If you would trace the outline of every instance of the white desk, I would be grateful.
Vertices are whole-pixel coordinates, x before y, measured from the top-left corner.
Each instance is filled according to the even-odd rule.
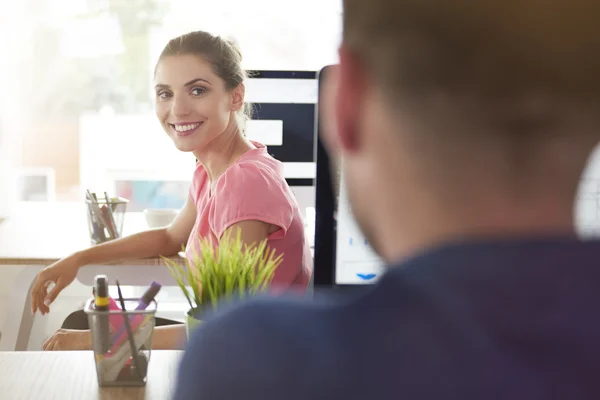
[[[6,322],[0,341],[0,350],[26,350],[34,321],[30,311],[30,291],[35,277],[41,269],[67,255],[90,246],[86,217],[85,205],[80,203],[21,203],[11,217],[0,223],[0,269],[4,266],[23,266],[11,291]],[[152,280],[157,280],[165,286],[175,286],[176,282],[158,258],[130,260],[129,262],[110,265],[92,265],[81,268],[76,278],[85,285],[92,286],[94,276],[101,273],[109,275],[112,281],[119,278],[120,284],[134,286],[145,286]],[[142,213],[128,213],[125,218],[123,235],[131,234],[146,229],[146,224]]]

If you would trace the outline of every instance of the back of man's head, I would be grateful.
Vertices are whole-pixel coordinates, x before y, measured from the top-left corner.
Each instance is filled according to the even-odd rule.
[[[502,200],[506,210],[525,203],[532,210],[539,198],[554,199],[560,204],[536,207],[546,211],[560,208],[563,215],[569,211],[579,179],[587,158],[600,136],[600,2],[596,0],[344,0],[343,33],[336,101],[337,141],[347,161],[350,196],[361,226],[368,232],[377,230],[374,213],[390,213],[393,207],[411,215],[415,210],[401,202],[413,202],[423,209],[429,200],[396,197],[387,211],[372,204],[373,196],[382,196],[387,187],[398,185],[397,193],[430,192],[442,202],[455,191],[454,204],[474,204],[476,197],[499,210]],[[420,167],[412,181],[407,170]],[[413,225],[425,225],[415,214]],[[410,225],[406,216],[395,224]],[[370,193],[370,199],[361,199],[362,193]],[[545,219],[541,210],[537,219]],[[399,137],[398,146],[391,145]]]
[[[497,133],[524,140],[526,135],[553,135],[553,127],[561,125],[561,119],[596,111],[600,98],[600,3],[596,0],[490,0],[451,0],[344,0],[344,46],[359,57],[390,101],[413,103],[417,112],[419,103],[432,105],[428,102],[437,97],[446,98],[457,107],[452,112],[473,126],[479,136]],[[573,137],[590,133],[582,130],[578,132],[562,132]],[[462,134],[469,130],[460,128]]]
[[[525,93],[549,95],[556,98],[583,101],[600,99],[600,22],[600,3],[594,0],[493,0],[489,1],[473,0],[438,1],[434,0],[344,0],[344,45],[359,54],[391,96],[402,93],[408,96],[439,90],[459,94],[472,94],[491,99],[515,98]]]

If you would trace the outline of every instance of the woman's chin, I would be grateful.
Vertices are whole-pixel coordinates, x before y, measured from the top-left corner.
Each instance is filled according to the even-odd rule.
[[[194,152],[192,151],[197,150],[188,146],[176,146],[177,149],[182,152]]]
[[[189,141],[184,141],[177,138],[176,137],[173,141],[175,146],[179,151],[186,152],[191,152],[195,150],[199,146],[195,146]]]

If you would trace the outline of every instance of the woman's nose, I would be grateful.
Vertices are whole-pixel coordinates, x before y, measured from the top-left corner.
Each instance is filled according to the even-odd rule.
[[[181,96],[179,97],[174,97],[172,103],[171,111],[172,115],[177,117],[181,116],[185,116],[189,114],[191,110],[191,108],[189,103],[185,97]]]

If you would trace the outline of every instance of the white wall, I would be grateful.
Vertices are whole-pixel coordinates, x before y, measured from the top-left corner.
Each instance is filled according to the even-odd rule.
[[[0,85],[6,92],[15,94],[17,96],[0,96],[0,194],[0,221],[4,218],[9,216],[16,200],[17,196],[15,166],[17,165],[16,154],[18,154],[18,135],[13,134],[24,125],[22,120],[20,126],[18,124],[20,105],[19,99],[22,97],[18,94],[23,92],[17,87],[19,79],[15,79],[17,67],[16,60],[12,57],[4,57],[0,64]],[[12,54],[14,42],[10,40],[3,40],[0,43],[0,54]],[[2,29],[12,26],[0,16],[0,37],[5,38],[8,36],[8,30]]]

